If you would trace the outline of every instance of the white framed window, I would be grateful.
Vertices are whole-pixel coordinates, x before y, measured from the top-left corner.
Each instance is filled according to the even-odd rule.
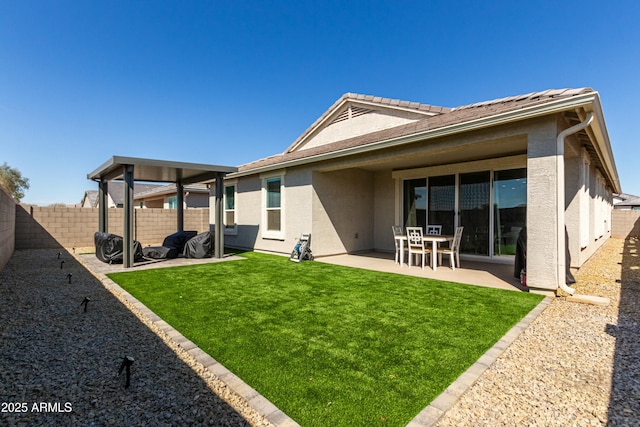
[[[224,188],[224,193],[223,197],[224,201],[224,216],[223,221],[225,234],[237,234],[236,200],[237,187],[235,183],[231,184],[226,184]]]
[[[284,174],[264,176],[262,178],[263,212],[262,217],[262,237],[270,239],[284,239],[284,199],[283,195],[284,183]]]

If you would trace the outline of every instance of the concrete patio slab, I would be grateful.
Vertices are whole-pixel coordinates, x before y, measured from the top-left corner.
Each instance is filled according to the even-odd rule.
[[[315,261],[344,266],[360,268],[377,271],[407,275],[461,283],[517,291],[529,291],[526,287],[521,286],[518,279],[513,276],[513,264],[482,262],[461,260],[462,267],[454,270],[448,267],[446,263],[435,271],[427,265],[424,270],[419,267],[414,266],[410,268],[405,264],[401,266],[395,263],[393,253],[375,252],[366,252],[357,254],[343,254],[316,258]]]

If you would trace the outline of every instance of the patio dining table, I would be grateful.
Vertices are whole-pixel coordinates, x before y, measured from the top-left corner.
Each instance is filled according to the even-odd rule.
[[[432,259],[431,265],[433,270],[436,271],[437,269],[437,251],[438,243],[443,242],[451,242],[455,239],[453,235],[423,235],[423,242],[432,244],[432,249],[431,253]],[[404,263],[404,242],[408,240],[406,235],[398,235],[394,237],[398,241],[400,249],[400,266],[402,267]]]

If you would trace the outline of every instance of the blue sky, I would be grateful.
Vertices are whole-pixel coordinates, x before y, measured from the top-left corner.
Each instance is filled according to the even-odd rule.
[[[491,1],[295,1],[128,1],[0,0],[0,161],[20,170],[32,185],[22,202],[44,205],[79,202],[85,190],[97,188],[86,176],[113,155],[162,159],[234,166],[281,152],[346,91],[452,107],[551,88],[591,87],[599,91],[623,191],[640,196],[639,159],[636,137],[640,94],[640,2],[634,1]]]

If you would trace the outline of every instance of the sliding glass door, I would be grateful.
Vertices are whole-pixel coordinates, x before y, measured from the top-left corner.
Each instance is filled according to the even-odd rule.
[[[442,234],[451,235],[455,234],[455,175],[445,175],[447,176],[429,177],[428,182],[428,224],[433,225],[442,225]]]
[[[515,255],[515,250],[518,237],[520,232],[526,225],[527,189],[526,169],[519,169],[507,170],[494,172],[493,190],[494,200],[494,255],[498,256],[505,255]]]
[[[418,226],[423,228],[424,231],[426,224],[426,216],[427,194],[426,179],[414,179],[404,181],[404,209],[403,211],[404,227],[413,227]]]
[[[426,225],[442,225],[442,234],[453,235],[457,226],[464,226],[460,252],[465,254],[484,256],[513,256],[520,231],[526,226],[527,190],[526,168],[505,170],[489,170],[403,180],[403,208],[402,217],[404,226],[418,226],[426,230]]]
[[[479,172],[460,174],[459,193],[459,225],[464,227],[462,242],[460,248],[461,253],[480,255],[489,255],[490,183],[490,171]]]

